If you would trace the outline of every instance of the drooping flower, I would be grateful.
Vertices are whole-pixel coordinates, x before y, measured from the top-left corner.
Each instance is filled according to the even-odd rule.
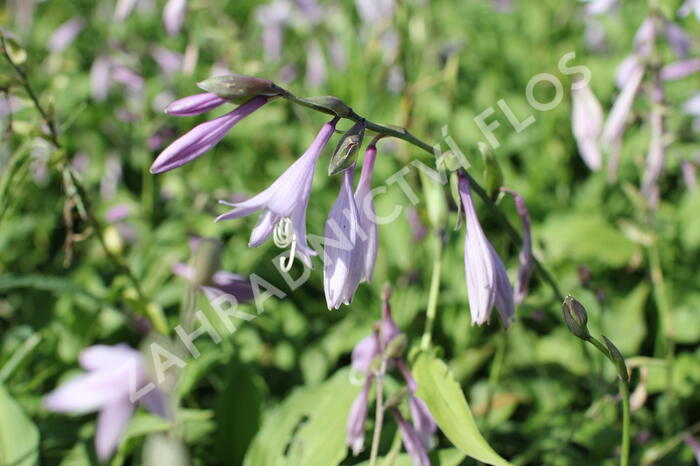
[[[256,9],[255,14],[257,21],[263,26],[263,48],[266,60],[271,62],[275,62],[279,61],[281,55],[283,27],[289,20],[291,15],[292,5],[288,0],[277,0]]]
[[[572,127],[574,136],[582,159],[591,170],[598,171],[602,166],[602,158],[599,140],[603,124],[603,112],[602,107],[587,82],[574,82],[572,85]]]
[[[48,47],[51,52],[58,53],[66,49],[74,40],[82,30],[84,26],[84,19],[76,17],[67,21],[60,26],[53,32],[48,41]]]
[[[330,212],[324,228],[324,288],[328,309],[338,309],[342,303],[349,304],[362,278],[365,264],[364,245],[360,237],[358,211],[352,190],[354,177],[355,165],[343,171],[343,180],[339,194]]]
[[[88,373],[74,378],[44,397],[44,404],[48,410],[56,412],[81,414],[95,411],[99,411],[95,441],[95,446],[98,458],[103,461],[114,452],[133,414],[137,400],[132,398],[149,383],[144,359],[141,353],[124,344],[112,346],[97,345],[86,348],[79,355],[79,363]],[[165,395],[158,388],[154,388],[140,399],[146,409],[163,417],[167,417],[167,405]]]
[[[426,448],[423,443],[420,436],[413,426],[403,417],[398,409],[392,408],[391,412],[398,425],[403,444],[414,466],[430,466],[430,462],[428,457]]]
[[[678,58],[683,59],[687,58],[689,54],[691,45],[691,40],[687,33],[679,25],[672,21],[664,21],[664,34],[667,42],[674,53]]]
[[[151,55],[165,75],[171,75],[181,70],[182,71],[184,58],[182,54],[173,51],[167,48],[160,46],[155,46],[151,48]]]
[[[529,282],[532,275],[535,262],[532,252],[531,227],[531,223],[529,213],[523,197],[515,191],[505,188],[501,188],[502,191],[510,193],[513,197],[515,202],[517,212],[521,220],[522,228],[522,247],[519,256],[519,260],[520,266],[518,272],[515,288],[514,299],[515,304],[521,303],[527,295]]]
[[[623,133],[626,121],[645,72],[645,68],[641,63],[631,68],[629,75],[614,103],[605,123],[601,138],[602,143],[606,147],[611,147],[622,138]]]
[[[274,233],[275,243],[282,248],[291,245],[289,267],[295,253],[307,266],[311,267],[311,259],[316,253],[308,246],[306,232],[306,209],[308,204],[316,163],[323,149],[332,135],[338,120],[337,116],[322,127],[315,139],[303,155],[298,159],[268,188],[248,200],[238,203],[231,203],[224,201],[219,202],[234,208],[231,211],[216,218],[217,221],[239,218],[263,210],[258,222],[251,234],[249,247],[258,247]]]
[[[94,100],[100,102],[106,99],[112,84],[111,81],[110,76],[112,65],[112,61],[109,57],[100,55],[96,58],[91,67],[90,74],[90,85],[91,95]]]
[[[382,317],[372,334],[359,341],[352,352],[352,370],[364,374],[366,378],[362,389],[355,400],[350,411],[347,424],[347,443],[351,448],[355,457],[362,451],[364,443],[364,425],[367,417],[368,403],[368,394],[375,377],[383,377],[381,370],[382,364],[376,364],[383,359],[383,366],[385,371],[398,367],[407,385],[409,398],[408,402],[413,426],[407,423],[408,427],[399,425],[403,432],[405,448],[414,459],[420,457],[421,450],[426,455],[425,451],[431,449],[433,445],[433,436],[436,430],[437,426],[424,401],[416,396],[417,384],[403,358],[401,354],[386,354],[393,342],[401,332],[391,316],[391,308],[389,302],[389,293],[385,293],[382,298],[383,302]]]
[[[186,12],[186,0],[168,0],[163,10],[163,23],[168,35],[173,36],[177,34],[180,30],[184,21]]]
[[[197,126],[170,144],[156,159],[150,169],[151,173],[161,173],[185,165],[213,148],[235,124],[262,106],[268,101],[268,97],[262,96],[255,96],[232,111],[222,116],[201,124]],[[200,94],[174,102],[173,112],[179,115],[197,114],[220,105],[220,101],[214,95]]]
[[[364,244],[364,281],[371,282],[376,261],[378,245],[378,230],[374,202],[374,198],[371,194],[372,186],[372,175],[377,154],[376,142],[375,138],[366,149],[360,179],[354,196],[358,211],[358,217],[360,230],[366,234],[366,241],[361,235],[361,239]]]
[[[251,300],[254,296],[250,280],[245,276],[218,269],[221,243],[215,240],[207,238],[194,238],[190,243],[190,248],[194,259],[192,264],[179,263],[173,264],[173,272],[186,279],[195,287],[202,290],[209,300],[213,301],[221,295],[230,295],[239,303]]]
[[[700,58],[695,58],[693,59],[683,60],[671,63],[668,64],[662,67],[660,72],[662,80],[667,81],[682,79],[700,71]]]
[[[494,305],[498,310],[503,326],[507,328],[515,313],[512,289],[503,263],[484,233],[479,222],[473,202],[468,177],[463,173],[459,173],[459,192],[464,211],[466,230],[464,249],[464,257],[467,288],[472,324],[481,325],[490,321],[491,313]]]

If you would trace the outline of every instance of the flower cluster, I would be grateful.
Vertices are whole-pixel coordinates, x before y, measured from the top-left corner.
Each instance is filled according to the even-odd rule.
[[[338,173],[342,173],[342,181],[339,195],[326,221],[323,250],[325,295],[329,309],[338,309],[341,304],[350,304],[360,282],[371,280],[376,257],[378,232],[375,217],[371,181],[377,151],[375,138],[367,147],[358,186],[353,193],[354,176],[356,168],[355,155],[362,143],[365,122],[360,120],[341,140],[335,152],[333,163]],[[306,212],[310,197],[315,168],[323,150],[335,132],[340,117],[334,117],[322,127],[306,151],[266,189],[249,199],[239,202],[219,201],[232,208],[229,212],[219,215],[215,221],[231,220],[261,212],[257,223],[251,232],[249,247],[258,247],[272,237],[277,247],[290,248],[289,259],[282,267],[288,271],[296,256],[308,267],[312,267],[312,257],[319,253],[307,243]],[[198,115],[230,102],[243,101],[241,105],[222,116],[198,125],[164,149],[151,166],[151,173],[162,173],[189,163],[214,147],[236,123],[284,92],[268,80],[235,75],[212,78],[200,84],[203,89],[211,91],[187,97],[171,103],[166,109],[167,113],[176,116]]]
[[[391,406],[390,410],[397,423],[405,447],[415,465],[426,466],[430,464],[427,453],[432,447],[434,434],[437,428],[435,421],[424,401],[416,396],[417,385],[402,355],[405,344],[405,339],[391,316],[388,292],[383,297],[383,307],[381,320],[376,324],[374,333],[361,340],[355,347],[352,353],[352,370],[365,376],[365,383],[350,409],[347,425],[347,443],[355,456],[363,450],[364,442],[364,426],[367,418],[370,392],[375,379],[383,378],[387,371],[398,368],[406,384],[411,423],[407,422],[396,406]]]

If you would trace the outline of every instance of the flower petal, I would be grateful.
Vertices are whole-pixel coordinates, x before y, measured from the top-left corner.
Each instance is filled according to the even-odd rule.
[[[95,447],[98,458],[103,462],[112,455],[116,449],[134,412],[134,406],[129,401],[127,397],[114,401],[104,406],[98,415],[95,442]]]

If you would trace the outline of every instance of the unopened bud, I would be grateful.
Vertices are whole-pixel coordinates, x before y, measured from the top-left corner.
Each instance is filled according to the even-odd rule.
[[[588,340],[590,338],[590,334],[587,328],[588,317],[585,308],[570,295],[566,297],[562,306],[562,310],[565,323],[571,332],[576,336],[584,340]]]
[[[385,401],[384,408],[387,409],[398,408],[408,394],[408,391],[405,387],[400,389],[395,392]]]
[[[123,243],[120,235],[117,229],[112,225],[108,225],[104,230],[103,237],[106,249],[111,253],[116,255],[120,255],[123,251]]]
[[[367,120],[361,119],[346,132],[341,139],[338,144],[331,159],[328,172],[330,176],[338,174],[342,172],[351,166],[356,162],[359,153],[358,149],[361,147]]]
[[[489,146],[483,142],[479,142],[479,151],[480,151],[484,161],[484,186],[489,196],[493,199],[497,196],[503,183],[503,174],[500,166],[493,152]]]
[[[288,94],[287,92],[269,80],[265,79],[242,75],[234,74],[219,76],[208,79],[196,84],[199,88],[235,103],[241,103],[255,96],[275,96]]]
[[[405,334],[399,334],[391,340],[387,346],[385,350],[385,359],[397,358],[402,356],[406,348],[407,344],[407,339]]]
[[[340,99],[334,96],[320,96],[316,97],[311,97],[302,100],[310,106],[324,112],[333,114],[341,118],[346,117],[351,113],[352,109]]]
[[[204,238],[199,241],[193,258],[192,267],[193,272],[192,281],[195,286],[201,286],[210,283],[212,276],[219,268],[219,261],[222,245],[219,241],[209,238]]]
[[[614,363],[619,376],[623,381],[628,382],[629,380],[629,375],[624,357],[622,355],[615,345],[606,337],[602,336],[603,341],[608,349],[612,362]]]

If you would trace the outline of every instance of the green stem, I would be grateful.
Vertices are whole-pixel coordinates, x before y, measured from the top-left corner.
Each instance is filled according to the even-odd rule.
[[[441,274],[442,253],[443,251],[442,236],[440,232],[435,232],[435,242],[433,264],[432,274],[429,292],[426,314],[426,320],[424,332],[421,341],[421,350],[426,350],[430,348],[433,328],[436,315],[439,293]]]
[[[621,449],[620,466],[628,466],[629,461],[630,441],[630,412],[631,414],[630,399],[629,386],[628,382],[620,378],[619,383],[619,388],[622,399],[623,411],[623,416],[622,439]]]
[[[351,108],[348,113],[343,115],[338,115],[330,109],[323,108],[287,92],[283,97],[291,102],[334,116],[339,116],[356,122],[362,119],[366,121],[366,129],[382,135],[398,138],[411,144],[436,157],[439,155],[434,147],[413,135],[405,128],[397,128],[380,125],[358,114]],[[520,235],[510,222],[506,216],[496,205],[489,195],[470,174],[466,173],[472,188],[483,201],[499,222],[514,243],[520,245],[522,241]],[[543,281],[549,285],[559,301],[563,301],[564,297],[560,292],[555,280],[539,261],[534,258],[535,269]]]
[[[381,367],[376,377],[375,383],[376,391],[375,416],[375,423],[371,448],[370,459],[370,466],[376,466],[378,455],[379,446],[383,424],[384,413],[383,396],[383,383],[386,364],[382,355],[382,360]]]

